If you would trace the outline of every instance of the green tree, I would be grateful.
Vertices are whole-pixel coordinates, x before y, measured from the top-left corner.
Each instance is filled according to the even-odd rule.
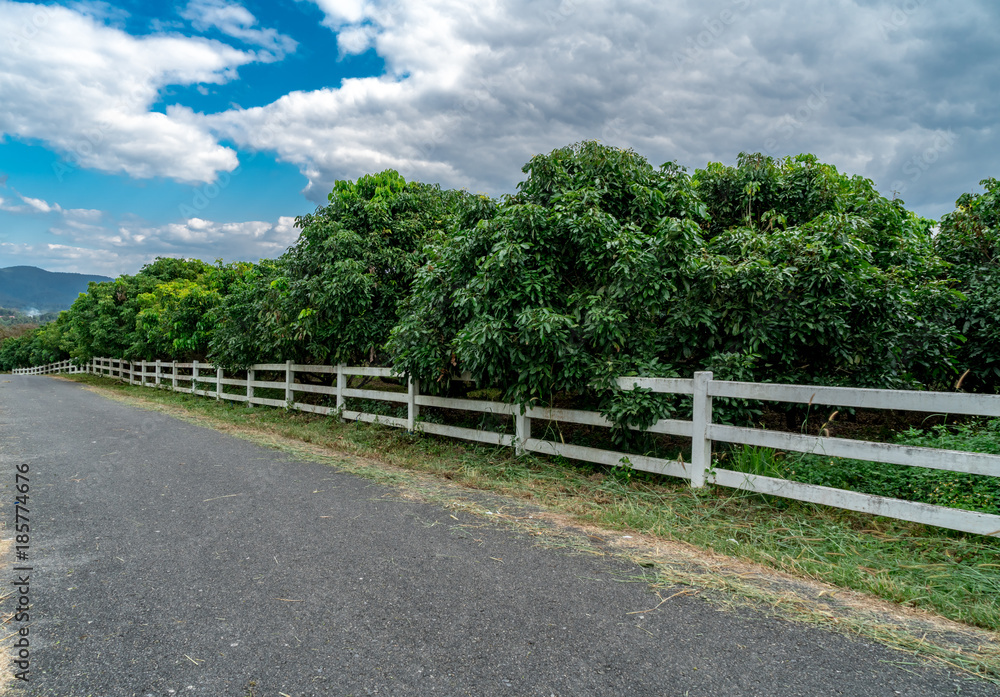
[[[711,309],[711,321],[702,324],[700,335],[685,336],[683,341],[728,355],[743,355],[755,378],[903,388],[920,383],[943,385],[955,374],[956,332],[946,319],[960,298],[938,279],[945,267],[934,251],[932,223],[906,210],[902,201],[884,199],[867,178],[846,176],[808,154],[777,160],[761,155],[741,153],[736,168],[714,163],[694,174],[693,183],[712,216],[705,228],[715,260],[710,266],[711,293],[698,301]]]
[[[958,358],[959,370],[970,370],[970,379],[963,386],[993,392],[1000,390],[1000,276],[1000,181],[989,178],[980,182],[984,193],[965,193],[956,201],[956,209],[941,219],[939,232],[935,239],[937,251],[943,261],[951,265],[946,274],[938,274],[955,280],[956,288],[962,292],[964,299],[954,317],[955,327],[966,337]]]
[[[443,388],[454,375],[469,371],[480,386],[498,387],[519,404],[548,402],[555,393],[587,391],[594,381],[637,371],[669,375],[673,365],[659,362],[665,334],[670,334],[670,309],[690,292],[689,282],[702,265],[702,241],[698,222],[705,212],[683,171],[671,164],[656,169],[634,152],[587,142],[534,157],[523,169],[528,175],[516,194],[502,201],[495,213],[459,227],[427,249],[428,259],[418,272],[415,290],[389,344],[397,368],[421,379],[428,389]]]
[[[139,323],[144,302],[155,304],[157,286],[177,281],[196,282],[205,276],[212,267],[204,262],[194,259],[159,258],[144,267],[135,276],[123,275],[110,282],[90,283],[87,293],[79,295],[70,310],[70,320],[75,338],[72,354],[75,358],[88,359],[95,356],[123,357],[130,359],[147,359],[163,357],[157,353],[165,341],[157,334],[156,323],[148,315]],[[174,327],[161,327],[169,332]],[[160,300],[165,302],[166,296],[161,294]]]
[[[234,287],[218,311],[220,329],[211,345],[212,359],[229,366],[241,366],[260,360],[294,360],[302,362],[382,362],[382,348],[398,317],[398,306],[408,296],[416,268],[423,258],[421,249],[428,236],[443,228],[455,204],[468,195],[416,182],[406,182],[397,172],[390,170],[351,181],[338,181],[329,197],[329,205],[295,220],[301,231],[298,242],[274,263],[263,264]]]

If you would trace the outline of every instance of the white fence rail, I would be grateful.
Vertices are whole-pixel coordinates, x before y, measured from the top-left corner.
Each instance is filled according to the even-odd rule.
[[[691,462],[642,456],[533,438],[531,432],[533,419],[606,427],[613,425],[600,413],[578,410],[518,407],[507,403],[421,395],[417,381],[407,381],[405,391],[348,388],[348,376],[403,378],[388,368],[302,365],[291,363],[253,365],[244,379],[226,378],[222,369],[207,363],[133,362],[99,357],[80,367],[67,361],[46,366],[15,370],[15,374],[34,375],[84,372],[126,380],[131,384],[161,388],[218,399],[337,415],[346,420],[375,422],[409,430],[516,448],[517,453],[534,452],[615,466],[627,459],[632,468],[688,479],[693,487],[711,484],[820,504],[971,533],[1000,537],[1000,516],[902,500],[714,468],[712,460],[712,441],[751,445],[805,453],[1000,477],[1000,456],[815,436],[715,424],[712,420],[712,398],[719,397],[849,407],[1000,417],[1000,396],[749,383],[712,380],[711,372],[697,372],[693,379],[624,377],[617,379],[621,389],[648,389],[654,392],[693,395],[693,409],[691,421],[663,419],[646,430],[693,439]],[[419,421],[419,411],[422,406],[509,416],[514,418],[514,434]],[[387,401],[408,406],[406,419],[345,409],[347,398]],[[296,394],[321,394],[336,398],[336,408],[295,401]],[[330,386],[296,382],[298,374],[333,375]],[[284,390],[283,399],[256,397],[256,388]],[[257,373],[283,373],[278,380],[257,380]],[[225,391],[226,387],[243,387],[243,393]]]

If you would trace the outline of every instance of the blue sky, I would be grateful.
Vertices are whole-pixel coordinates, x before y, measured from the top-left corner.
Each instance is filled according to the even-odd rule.
[[[334,181],[392,167],[413,179],[496,194],[513,191],[529,156],[588,138],[635,149],[656,165],[671,159],[694,170],[710,161],[734,162],[739,152],[762,151],[779,157],[809,151],[846,172],[870,177],[886,196],[896,192],[918,213],[935,219],[952,209],[955,198],[997,172],[1000,113],[1000,4],[985,2],[838,0],[616,0],[289,0],[278,2],[207,0],[160,3],[79,1],[45,4],[0,1],[0,267],[24,264],[55,270],[115,275],[134,272],[158,255],[253,260],[277,256],[297,238],[293,219],[323,203]]]

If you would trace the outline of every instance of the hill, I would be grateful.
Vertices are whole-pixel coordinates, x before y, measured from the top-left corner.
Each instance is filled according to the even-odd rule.
[[[104,276],[47,271],[36,267],[24,266],[0,268],[0,307],[43,313],[68,309],[80,293],[86,292],[90,281],[103,282],[114,280]]]

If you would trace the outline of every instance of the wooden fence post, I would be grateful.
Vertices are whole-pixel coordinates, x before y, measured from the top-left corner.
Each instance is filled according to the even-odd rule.
[[[518,456],[525,454],[525,443],[531,436],[531,418],[525,413],[515,413],[515,437],[514,439],[515,453]]]
[[[337,366],[337,388],[336,392],[337,402],[337,409],[342,412],[343,412],[346,402],[343,392],[347,387],[347,375],[344,371],[345,367],[342,363]]]
[[[294,391],[293,393],[294,375],[292,360],[287,360],[285,370],[285,397],[286,409],[292,409],[294,405]]]
[[[411,433],[415,431],[415,425],[419,412],[419,407],[416,403],[416,398],[419,394],[419,381],[411,376],[408,378],[407,425],[407,431]]]
[[[193,359],[192,363],[191,384],[191,394],[194,395],[196,391],[197,385],[197,381],[199,374],[198,361]]]
[[[712,461],[712,446],[708,430],[712,422],[712,399],[708,394],[708,386],[712,379],[713,373],[708,371],[700,371],[694,373],[694,384],[692,426],[692,446],[690,484],[692,488],[704,487],[707,470],[711,469]]]
[[[216,368],[216,401],[221,400],[221,396],[223,393],[224,384],[223,386],[224,373],[224,369],[218,366]]]
[[[254,388],[252,384],[255,378],[255,370],[253,366],[250,366],[247,371],[247,384],[246,388],[247,404],[248,407],[253,407],[252,400],[254,396]]]

